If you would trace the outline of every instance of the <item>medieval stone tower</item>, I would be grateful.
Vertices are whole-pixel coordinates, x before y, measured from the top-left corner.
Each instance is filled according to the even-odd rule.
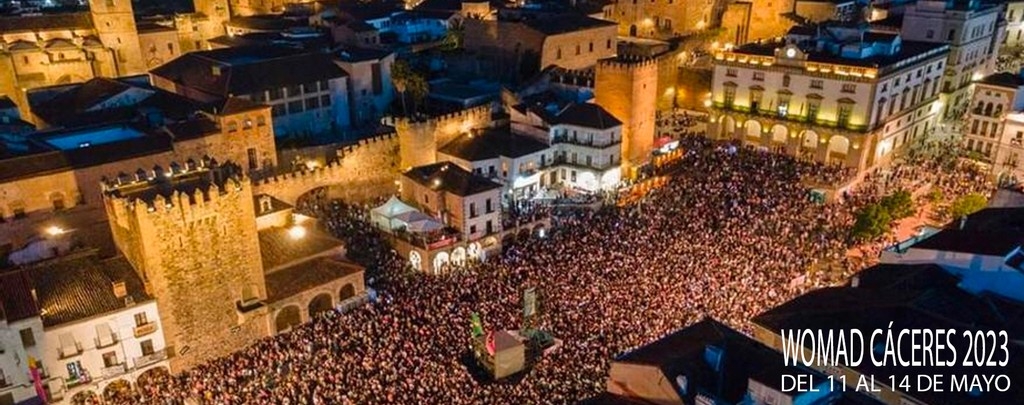
[[[162,316],[163,333],[168,343],[173,371],[186,369],[208,359],[227,354],[233,349],[245,346],[269,334],[264,301],[267,296],[254,212],[254,202],[250,183],[231,166],[219,166],[209,160],[197,164],[191,161],[183,166],[175,165],[169,170],[157,167],[150,171],[141,170],[132,175],[122,174],[112,181],[106,181],[104,201],[115,243],[143,279],[150,294],[156,297]]]
[[[140,74],[146,71],[134,18],[131,0],[89,0],[89,7],[94,26],[100,40],[104,46],[114,51],[117,68],[117,76]]]
[[[659,63],[657,58],[643,57],[618,57],[599,61],[595,73],[595,102],[605,109],[623,123],[622,136],[622,177],[630,178],[636,176],[636,169],[648,160],[653,149],[655,134],[655,120],[657,104],[659,80]]]
[[[484,105],[452,113],[424,119],[397,118],[393,124],[399,137],[400,169],[405,170],[412,167],[436,163],[436,150],[462,135],[469,133],[472,129],[483,128],[491,125],[491,105]]]

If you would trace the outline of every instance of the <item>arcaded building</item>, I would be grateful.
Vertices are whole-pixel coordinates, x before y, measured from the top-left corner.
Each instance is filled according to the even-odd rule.
[[[794,28],[784,40],[749,44],[715,53],[709,135],[718,139],[736,139],[750,145],[784,152],[805,159],[848,168],[856,174],[891,161],[894,151],[923,138],[934,128],[941,108],[939,94],[949,47],[943,44],[906,41],[896,34],[871,32],[858,25],[839,24],[822,28],[823,34],[818,36],[815,29]]]

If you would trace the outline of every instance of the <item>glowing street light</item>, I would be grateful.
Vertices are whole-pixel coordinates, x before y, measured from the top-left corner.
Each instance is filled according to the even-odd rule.
[[[46,234],[50,236],[59,236],[65,233],[66,231],[62,228],[58,226],[54,225],[52,225],[45,229]]]
[[[298,240],[303,238],[306,236],[307,230],[303,226],[299,225],[293,225],[288,231],[289,236],[294,240]]]

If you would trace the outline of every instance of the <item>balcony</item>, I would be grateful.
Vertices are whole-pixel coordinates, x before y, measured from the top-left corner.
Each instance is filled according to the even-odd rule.
[[[588,140],[562,135],[557,135],[552,138],[552,144],[562,143],[593,148],[604,149],[621,143],[619,141],[597,142],[593,140],[588,141]]]
[[[134,358],[135,368],[142,368],[147,366],[167,359],[167,352],[165,348],[150,354],[141,356]]]
[[[115,365],[111,366],[102,368],[100,373],[103,379],[108,379],[116,377],[126,373],[127,369],[125,363]]]
[[[94,344],[97,349],[109,347],[115,345],[119,342],[118,335],[112,333],[108,335],[99,336],[94,339]]]
[[[157,326],[155,322],[151,322],[141,325],[135,327],[133,331],[136,338],[147,335],[153,333],[157,330]]]
[[[65,385],[66,389],[70,389],[80,385],[88,384],[88,383],[92,382],[92,378],[86,373],[83,373],[83,375],[77,376],[73,376],[65,380]]]
[[[81,354],[83,350],[80,342],[74,342],[73,346],[62,346],[58,348],[58,355],[59,359],[65,359],[76,356]]]

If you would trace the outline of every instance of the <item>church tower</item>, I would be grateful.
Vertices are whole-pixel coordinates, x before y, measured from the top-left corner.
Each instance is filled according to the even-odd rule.
[[[198,163],[191,160],[182,165],[173,163],[170,169],[155,167],[151,170],[141,169],[133,174],[122,174],[104,183],[104,202],[115,244],[144,281],[147,291],[156,298],[162,317],[162,331],[170,349],[172,371],[180,371],[248,345],[269,334],[265,300],[267,296],[250,182],[232,165],[218,165],[214,160],[204,159]]]
[[[101,42],[105,46],[113,51],[118,75],[121,76],[145,73],[146,70],[134,17],[131,0],[89,0],[89,6],[93,24]]]

